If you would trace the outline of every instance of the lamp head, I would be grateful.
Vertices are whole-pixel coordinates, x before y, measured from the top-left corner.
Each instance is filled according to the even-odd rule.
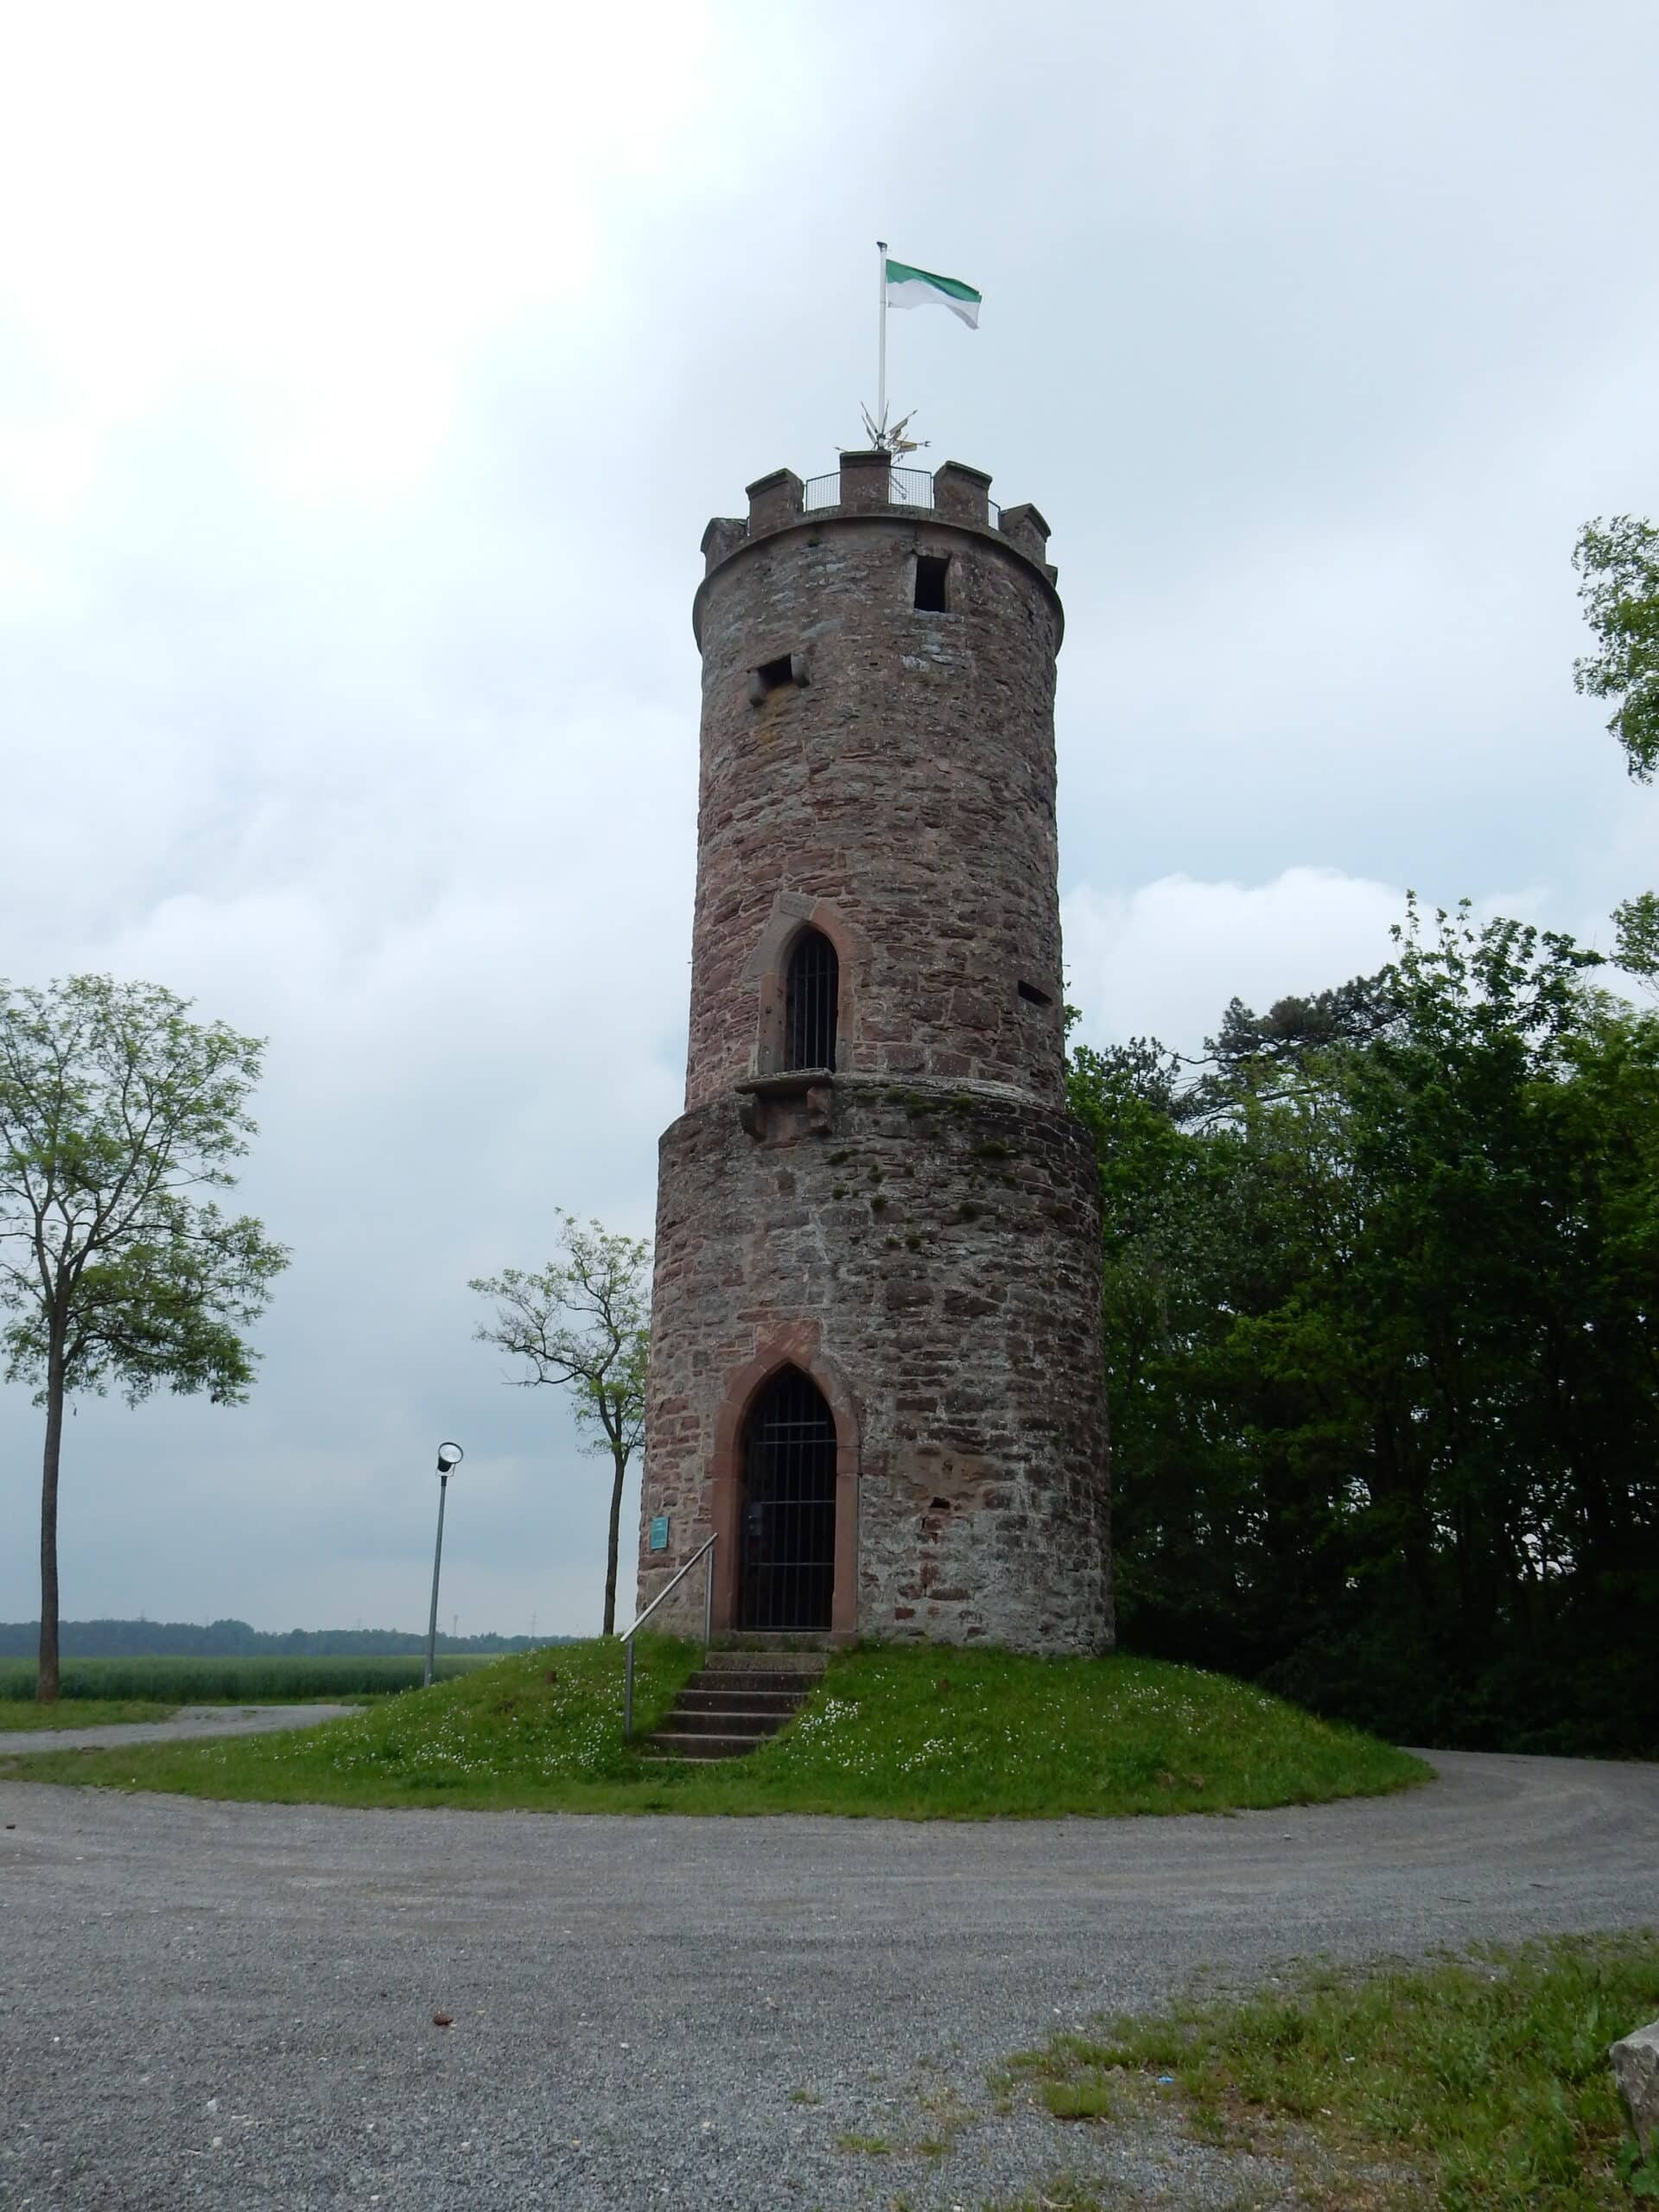
[[[465,1457],[462,1449],[459,1445],[447,1440],[440,1446],[437,1455],[437,1470],[441,1476],[447,1476]]]

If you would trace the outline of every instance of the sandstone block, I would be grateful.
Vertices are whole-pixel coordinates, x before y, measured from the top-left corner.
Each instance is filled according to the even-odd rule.
[[[1655,2021],[1612,2045],[1610,2054],[1615,2075],[1633,2130],[1647,2159],[1659,2162],[1659,2021]]]

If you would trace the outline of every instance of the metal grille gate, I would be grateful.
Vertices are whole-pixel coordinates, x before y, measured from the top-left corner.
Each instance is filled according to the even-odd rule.
[[[835,1064],[838,989],[838,958],[833,945],[822,932],[810,928],[798,939],[788,966],[786,997],[786,1065],[791,1069],[833,1069]]]
[[[830,1627],[834,1579],[836,1431],[830,1407],[810,1378],[795,1368],[784,1368],[766,1383],[750,1412],[744,1437],[744,1489],[739,1625],[757,1630],[818,1630]]]

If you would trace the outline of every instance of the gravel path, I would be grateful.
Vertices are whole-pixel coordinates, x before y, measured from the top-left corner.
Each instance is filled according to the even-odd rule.
[[[1354,1958],[1551,1931],[1627,1926],[1659,1918],[1659,1767],[1439,1753],[1437,1783],[1396,1798],[1236,1817],[962,1826],[286,1809],[0,1783],[0,2203],[10,2208],[398,2208],[398,2212],[812,2207],[979,2208],[1064,2170],[1090,2176],[1112,2206],[1286,2201],[1277,2174],[1191,2145],[1157,2113],[1128,2128],[1066,2127],[1022,2104],[999,2116],[986,2075],[1010,2050],[1102,2010],[1154,2006],[1205,1968],[1242,1986],[1299,1954]]]
[[[67,1749],[118,1750],[127,1745],[285,1730],[336,1719],[359,1709],[355,1706],[312,1703],[303,1705],[182,1707],[163,1721],[43,1730],[0,1731],[0,1757],[14,1753],[27,1755]]]

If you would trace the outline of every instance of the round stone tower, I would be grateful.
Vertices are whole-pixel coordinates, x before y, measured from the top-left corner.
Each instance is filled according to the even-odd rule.
[[[1096,1177],[1090,1141],[1065,1110],[1052,702],[1064,619],[1037,510],[992,508],[985,474],[953,462],[930,476],[861,451],[811,485],[783,470],[750,486],[748,518],[711,521],[693,620],[703,664],[697,873],[686,1110],[662,1138],[639,1590],[643,1607],[711,1533],[715,1628],[995,1643],[1031,1651],[1099,1650],[1112,1640]],[[705,1590],[698,1569],[656,1618],[693,1630],[702,1625]]]

